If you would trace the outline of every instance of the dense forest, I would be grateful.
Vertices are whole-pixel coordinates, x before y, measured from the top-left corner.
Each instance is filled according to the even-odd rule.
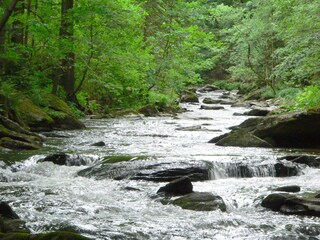
[[[283,97],[287,99],[286,106],[289,110],[317,106],[320,101],[320,40],[320,2],[315,0],[310,1],[302,0],[222,0],[218,1],[206,0],[98,0],[94,1],[58,0],[1,0],[0,69],[0,94],[13,102],[22,97],[28,97],[36,104],[41,106],[46,95],[53,94],[68,101],[75,111],[108,113],[111,109],[135,109],[147,104],[162,106],[172,106],[176,103],[177,95],[191,85],[198,85],[204,83],[214,83],[221,88],[238,89],[245,93],[258,89],[263,97]]]

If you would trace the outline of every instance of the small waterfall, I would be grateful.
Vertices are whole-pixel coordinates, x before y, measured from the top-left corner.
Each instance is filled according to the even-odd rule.
[[[230,177],[239,178],[263,177],[275,177],[276,175],[276,170],[274,164],[251,165],[249,165],[242,163],[212,163],[212,164],[210,168],[210,179],[214,180],[215,179],[226,178]]]

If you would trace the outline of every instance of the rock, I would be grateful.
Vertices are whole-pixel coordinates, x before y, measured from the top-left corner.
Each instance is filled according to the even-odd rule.
[[[19,219],[19,217],[12,209],[9,205],[8,203],[4,202],[0,202],[0,216],[4,218],[13,219]]]
[[[292,186],[286,186],[275,188],[274,191],[290,192],[294,193],[296,192],[300,192],[301,189],[300,186],[294,185],[290,185]]]
[[[286,214],[290,214],[308,216],[315,216],[319,217],[320,215],[320,199],[318,198],[304,198],[298,197],[294,195],[286,193],[273,193],[264,198],[261,204],[263,207]]]
[[[200,109],[207,110],[220,110],[225,108],[222,106],[214,106],[202,105],[201,104]]]
[[[187,177],[192,181],[200,181],[209,180],[209,171],[206,169],[201,168],[197,167],[191,167],[187,168],[175,168],[149,173],[138,173],[133,177],[129,179],[136,180],[142,180],[158,182],[168,182],[173,181],[182,177]]]
[[[42,145],[43,141],[43,138],[36,134],[31,132],[26,129],[22,127],[17,123],[5,117],[0,115],[0,146],[10,149],[20,150],[25,149],[39,149]]]
[[[320,168],[320,157],[316,156],[308,155],[295,155],[291,156],[285,156],[277,159],[280,160],[286,160],[291,162],[300,164],[304,164],[310,167],[319,168]]]
[[[157,192],[158,193],[163,193],[171,195],[183,195],[194,192],[193,191],[193,186],[189,177],[184,177],[177,179],[160,188]]]
[[[213,211],[217,210],[226,211],[226,205],[221,197],[210,193],[202,192],[195,192],[186,195],[175,200],[171,203],[174,205],[180,206],[181,208],[190,210],[199,211]]]
[[[244,115],[251,116],[267,116],[270,112],[270,110],[261,108],[255,108],[249,111],[244,113]]]
[[[219,104],[223,101],[219,99],[217,100],[210,98],[204,98],[202,102],[205,104]]]
[[[16,109],[15,113],[20,121],[18,121],[31,129],[31,131],[49,131],[53,130],[54,120],[44,111],[39,107],[34,104],[30,99],[26,98],[20,100],[18,100],[16,105]]]
[[[92,146],[95,146],[102,147],[107,145],[102,141],[97,142],[90,145]]]
[[[155,106],[151,104],[149,104],[139,109],[139,113],[140,113],[147,117],[155,116],[159,115],[159,112]]]
[[[41,162],[51,162],[57,165],[76,166],[88,165],[87,164],[87,163],[84,159],[79,156],[74,156],[68,155],[64,153],[60,153],[56,154],[50,155],[38,161]]]
[[[225,135],[216,143],[225,146],[258,147],[301,148],[314,148],[316,149],[320,147],[320,138],[318,132],[320,132],[320,109],[312,110],[266,117],[262,118],[255,118],[255,120],[247,120],[228,134]]]
[[[298,168],[295,166],[287,166],[282,163],[276,163],[274,167],[275,167],[275,176],[278,177],[286,177],[297,176],[299,172]]]
[[[212,85],[207,84],[209,85],[206,85],[203,87],[197,90],[200,92],[209,92],[218,90],[220,89],[216,86]]]
[[[0,141],[0,146],[6,148],[14,150],[35,150],[40,148],[41,146],[42,145],[35,143],[37,142],[31,142],[16,140],[12,139],[8,137],[2,137]]]
[[[180,98],[180,102],[191,103],[198,103],[199,101],[197,94],[190,92],[185,92]]]
[[[6,202],[1,202],[0,205],[0,232],[5,233],[15,232],[18,233],[30,233],[29,229],[26,228],[24,220],[23,222],[19,217]]]
[[[195,125],[197,126],[184,127],[180,127],[175,129],[175,130],[180,131],[200,131],[202,130],[202,126],[200,125]]]
[[[254,147],[260,147],[269,148],[273,147],[271,144],[264,140],[257,137],[253,134],[249,132],[240,130],[236,131],[234,131],[228,134],[213,139],[208,142],[212,143],[216,142],[216,145],[221,146],[230,146],[249,147],[247,146]]]
[[[7,240],[90,240],[90,238],[85,237],[75,233],[61,231],[57,231],[57,232],[46,233],[38,234],[18,233],[0,233],[0,239]]]

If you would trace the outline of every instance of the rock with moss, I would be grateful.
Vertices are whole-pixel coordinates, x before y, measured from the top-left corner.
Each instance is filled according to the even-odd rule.
[[[157,192],[158,193],[163,193],[167,195],[183,195],[188,194],[193,192],[193,186],[189,177],[183,177],[172,181],[159,189]]]
[[[43,140],[41,137],[21,127],[21,126],[14,122],[2,116],[0,116],[0,146],[10,149],[19,149],[17,150],[26,149],[38,149],[42,146]]]
[[[147,104],[149,105],[144,106],[137,111],[147,117],[158,116],[159,114],[159,112],[157,108],[155,108],[157,107],[151,104]]]
[[[54,120],[44,111],[39,107],[34,104],[31,100],[27,98],[23,98],[23,99],[17,101],[15,108],[15,112],[18,119],[19,119],[19,123],[21,123],[26,126],[28,126],[31,130],[32,131],[49,131],[53,130]]]
[[[247,120],[229,133],[223,136],[214,139],[210,141],[216,143],[217,145],[228,146],[255,147],[262,147],[307,148],[314,148],[316,149],[320,147],[320,138],[318,133],[320,132],[320,109],[315,109],[298,112],[271,116],[262,118],[250,119]]]
[[[180,102],[187,103],[199,103],[199,100],[197,94],[196,94],[192,92],[185,92],[181,95],[180,100]]]
[[[274,211],[280,212],[285,214],[296,215],[311,216],[315,216],[319,217],[320,215],[320,199],[318,198],[309,198],[299,197],[295,195],[287,193],[273,193],[264,198],[261,204],[264,207],[270,209]]]
[[[188,194],[173,201],[172,202],[173,205],[175,205],[179,206],[184,209],[192,210],[197,211],[215,211],[217,210],[226,211],[226,205],[223,200],[220,196],[205,192],[194,192],[189,194]]]

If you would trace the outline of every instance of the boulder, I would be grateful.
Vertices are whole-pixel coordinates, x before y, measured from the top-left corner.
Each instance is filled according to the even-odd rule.
[[[151,104],[149,104],[139,109],[138,112],[142,114],[147,117],[155,116],[159,115],[159,112],[155,106]]]
[[[184,177],[177,179],[160,188],[157,192],[158,193],[163,193],[171,195],[183,195],[188,194],[193,192],[193,186],[189,177]]]
[[[92,146],[94,146],[101,147],[106,146],[106,144],[102,141],[97,142],[90,145]]]
[[[22,127],[17,123],[5,117],[0,115],[0,146],[10,149],[14,149],[18,150],[25,149],[38,149],[42,146],[43,140],[43,138],[36,134],[31,132],[28,130]]]
[[[209,92],[218,90],[220,89],[216,86],[214,85],[210,85],[208,84],[198,89],[199,92]]]
[[[205,104],[219,104],[223,101],[219,99],[215,100],[217,99],[208,98],[204,98],[202,102]]]
[[[264,198],[261,204],[263,207],[286,214],[290,214],[308,216],[315,216],[319,217],[320,215],[320,199],[318,198],[302,198],[291,194],[285,193],[273,193]]]
[[[282,163],[277,163],[274,165],[275,171],[275,177],[286,177],[297,176],[299,173],[299,168],[298,170],[297,166],[289,166],[285,165]]]
[[[280,160],[286,160],[295,163],[300,164],[304,164],[310,167],[319,168],[320,168],[320,158],[319,156],[307,155],[293,155],[289,156],[285,156],[277,159]]]
[[[226,211],[226,205],[223,200],[220,196],[205,192],[194,192],[189,194],[188,194],[173,201],[172,202],[173,205],[175,205],[179,206],[184,209],[192,210],[197,211],[213,211],[217,210]]]
[[[197,94],[190,92],[185,92],[185,93],[181,95],[180,100],[180,102],[187,103],[199,103],[199,100]]]
[[[19,217],[6,202],[1,202],[0,205],[0,232],[3,233],[8,233],[12,232],[21,233],[30,233],[29,229],[26,228],[24,220],[23,222]]]
[[[38,161],[41,162],[51,162],[57,165],[76,166],[88,165],[87,164],[87,163],[84,159],[79,156],[73,156],[63,153],[59,153],[57,154],[50,155]]]
[[[296,192],[300,192],[301,189],[300,186],[295,185],[291,185],[289,186],[285,186],[279,187],[274,189],[274,191],[289,192],[295,193]]]
[[[244,113],[244,115],[251,116],[267,116],[270,112],[270,110],[261,108],[255,108],[249,111]]]
[[[221,110],[225,108],[222,106],[214,106],[202,105],[201,104],[200,109],[205,110]]]
[[[209,142],[216,142],[217,145],[228,146],[255,147],[304,148],[314,148],[316,149],[320,147],[320,138],[318,133],[320,132],[320,109],[315,110],[311,110],[265,117],[261,118],[249,119],[235,128],[229,133],[220,137],[217,142],[217,137]]]

